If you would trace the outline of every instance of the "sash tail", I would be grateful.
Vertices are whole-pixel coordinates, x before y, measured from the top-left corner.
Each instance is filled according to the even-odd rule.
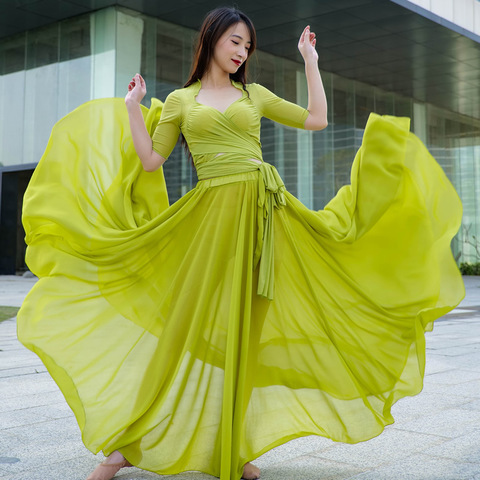
[[[285,194],[285,187],[283,182],[275,167],[267,163],[263,163],[258,166],[260,173],[258,187],[259,187],[258,202],[259,211],[258,214],[258,228],[257,249],[255,253],[254,265],[259,264],[259,276],[258,281],[257,294],[271,300],[274,298],[274,208],[280,208],[286,205]]]
[[[270,300],[274,299],[274,208],[280,208],[286,205],[285,194],[285,186],[277,170],[273,165],[263,162],[261,164],[243,160],[229,160],[221,158],[223,160],[197,165],[197,173],[199,180],[208,179],[221,176],[230,175],[258,170],[260,174],[258,180],[258,201],[257,242],[253,262],[254,268],[259,267],[257,294]]]

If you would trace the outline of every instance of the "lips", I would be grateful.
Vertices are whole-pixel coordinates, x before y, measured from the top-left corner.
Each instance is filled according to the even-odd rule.
[[[232,61],[238,66],[242,65],[241,64],[241,61],[237,60],[233,60],[232,58]]]

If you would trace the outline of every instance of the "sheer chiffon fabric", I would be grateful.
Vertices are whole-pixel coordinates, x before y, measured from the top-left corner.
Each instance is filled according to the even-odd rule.
[[[104,99],[85,104],[58,122],[25,196],[24,209],[28,265],[40,278],[21,307],[18,318],[18,338],[41,357],[77,417],[84,443],[91,452],[120,450],[132,465],[165,475],[196,469],[227,480],[239,480],[244,463],[291,439],[312,434],[350,443],[369,440],[394,421],[389,409],[400,398],[421,392],[425,365],[425,332],[432,329],[433,321],[456,306],[465,293],[449,245],[460,224],[461,204],[450,182],[420,141],[410,132],[408,119],[370,115],[362,145],[354,161],[350,185],[343,187],[322,211],[309,210],[287,191],[272,166],[258,165],[233,152],[214,157],[195,188],[169,207],[162,171],[145,173],[135,155],[123,99]],[[163,104],[154,100],[150,110],[143,109],[149,133],[154,134]]]

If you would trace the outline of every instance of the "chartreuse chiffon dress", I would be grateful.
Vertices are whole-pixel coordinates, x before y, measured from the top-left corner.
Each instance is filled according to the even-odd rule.
[[[464,295],[463,284],[449,247],[461,219],[461,202],[444,172],[409,129],[409,119],[371,114],[352,168],[351,185],[344,186],[322,211],[310,210],[288,192],[274,166],[263,162],[259,137],[261,116],[301,129],[309,112],[280,98],[259,85],[233,83],[243,94],[223,112],[195,101],[201,82],[169,94],[164,104],[153,99],[151,108],[142,110],[156,152],[168,157],[181,131],[188,143],[199,178],[198,185],[169,207],[162,171],[144,173],[134,150],[123,99],[96,100],[81,106],[58,122],[26,193],[23,218],[26,231],[28,265],[40,278],[27,297],[18,315],[18,337],[43,360],[76,416],[85,445],[93,452],[119,450],[133,465],[164,475],[195,469],[228,480],[239,480],[244,464],[272,448],[300,436],[319,435],[348,444],[368,440],[392,423],[391,406],[400,398],[421,392],[425,363],[425,332],[432,329],[433,321],[456,306]]]

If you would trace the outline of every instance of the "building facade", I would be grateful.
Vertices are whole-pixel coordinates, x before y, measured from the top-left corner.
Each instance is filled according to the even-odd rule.
[[[264,160],[276,166],[288,189],[310,208],[321,209],[350,178],[350,169],[370,112],[411,117],[412,129],[426,144],[455,186],[464,204],[463,225],[452,246],[457,261],[480,261],[480,182],[480,101],[478,89],[480,78],[480,6],[476,0],[462,0],[462,15],[450,13],[448,1],[363,0],[256,2],[246,0],[240,8],[252,18],[258,31],[258,50],[250,60],[249,80],[260,83],[282,97],[306,107],[307,92],[303,66],[296,47],[299,34],[308,22],[317,34],[321,70],[329,105],[329,128],[320,132],[299,131],[262,119],[262,141]],[[169,91],[182,86],[189,74],[194,38],[205,13],[216,6],[216,2],[206,1],[194,4],[185,0],[174,2],[92,1],[55,2],[41,0],[6,9],[0,39],[0,272],[10,274],[25,269],[23,231],[21,224],[22,197],[29,179],[45,148],[54,122],[91,98],[123,97],[133,74],[141,71],[147,83],[146,107],[151,96],[164,100]],[[164,167],[170,202],[174,202],[196,184],[195,171],[178,145]]]

